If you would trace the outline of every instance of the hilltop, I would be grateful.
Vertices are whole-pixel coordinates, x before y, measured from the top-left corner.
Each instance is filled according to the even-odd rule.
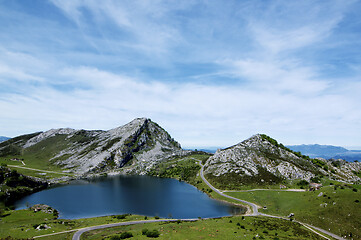
[[[218,151],[206,161],[205,168],[205,173],[207,177],[220,186],[231,188],[236,188],[243,185],[252,184],[264,185],[281,183],[294,180],[317,181],[319,177],[327,176],[333,179],[348,182],[356,182],[361,180],[357,175],[361,170],[361,163],[348,163],[344,161],[330,161],[323,159],[313,159],[309,157],[293,151],[269,137],[263,134],[257,134],[246,140],[231,147]]]
[[[66,173],[73,173],[77,175],[106,172],[123,169],[126,173],[139,174],[145,174],[156,162],[165,160],[171,157],[185,154],[187,151],[182,150],[180,144],[173,139],[166,131],[157,124],[146,118],[138,118],[125,125],[107,131],[99,130],[77,130],[69,128],[52,129],[44,132],[40,132],[16,137],[4,142],[0,143],[0,157],[13,158],[17,158],[22,159],[25,164],[28,163],[36,164],[44,168],[61,170]]]

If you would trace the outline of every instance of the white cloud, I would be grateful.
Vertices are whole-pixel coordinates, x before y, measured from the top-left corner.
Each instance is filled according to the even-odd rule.
[[[59,1],[53,0],[54,4],[70,19],[75,22],[78,29],[68,22],[63,27],[61,18],[48,20],[43,33],[38,19],[25,26],[31,32],[33,23],[38,31],[19,44],[10,30],[2,28],[10,40],[0,39],[0,108],[2,115],[0,119],[1,134],[10,136],[57,127],[66,127],[96,129],[109,129],[126,123],[136,117],[150,117],[170,132],[172,136],[186,146],[230,146],[258,132],[264,132],[287,144],[300,143],[317,143],[345,145],[360,145],[360,131],[361,111],[359,107],[361,86],[357,74],[359,63],[354,59],[354,66],[348,76],[328,77],[320,74],[325,71],[324,65],[331,64],[337,69],[337,64],[328,61],[328,57],[320,56],[319,45],[339,47],[340,43],[335,40],[336,29],[344,20],[345,11],[351,6],[342,2],[324,3],[279,1],[265,2],[214,2],[122,1]],[[46,41],[38,43],[32,36],[45,36]],[[48,44],[48,39],[53,39],[52,44]],[[51,27],[56,28],[49,33]]]
[[[277,91],[260,91],[256,89],[244,89],[244,86],[209,86],[202,84],[183,84],[154,82],[146,82],[93,68],[81,67],[60,71],[65,79],[75,79],[85,84],[83,89],[77,89],[66,93],[46,86],[29,88],[25,95],[8,95],[7,100],[1,102],[1,109],[4,114],[2,120],[12,118],[32,123],[28,130],[43,130],[56,127],[64,127],[106,129],[112,128],[125,123],[136,117],[144,116],[149,117],[157,121],[185,146],[229,145],[237,142],[258,132],[265,132],[276,137],[282,137],[284,131],[293,132],[300,138],[323,131],[330,127],[340,127],[340,121],[335,121],[335,117],[342,116],[353,101],[338,95],[330,96],[313,96],[306,98],[297,95],[283,94]],[[344,117],[342,125],[346,123],[352,123],[360,117],[360,111],[348,117]],[[36,124],[38,118],[43,120]]]

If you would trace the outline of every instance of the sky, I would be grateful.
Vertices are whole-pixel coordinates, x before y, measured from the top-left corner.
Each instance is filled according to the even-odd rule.
[[[53,128],[98,129],[106,130],[123,125],[138,117],[147,117],[158,123],[186,148],[225,147],[236,144],[258,133],[265,133],[286,145],[299,144],[327,144],[361,149],[361,2],[356,0],[340,1],[237,0],[141,1],[98,1],[88,0],[14,1],[0,0],[0,135],[11,137]]]

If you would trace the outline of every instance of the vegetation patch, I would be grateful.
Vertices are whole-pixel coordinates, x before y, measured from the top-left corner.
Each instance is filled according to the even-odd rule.
[[[150,171],[149,171],[148,175],[160,177],[173,178],[190,183],[190,184],[194,185],[198,184],[196,178],[201,168],[197,161],[202,161],[209,158],[209,155],[205,154],[199,154],[194,153],[185,157],[181,157],[165,162],[160,163],[156,166]]]
[[[10,204],[17,199],[34,192],[43,189],[47,187],[47,183],[36,181],[18,173],[16,170],[12,170],[6,167],[0,166],[0,201],[1,201],[7,204]]]

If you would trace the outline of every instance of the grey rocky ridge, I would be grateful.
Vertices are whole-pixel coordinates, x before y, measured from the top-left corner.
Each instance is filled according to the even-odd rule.
[[[318,176],[328,176],[332,179],[350,182],[356,182],[361,180],[355,173],[361,172],[361,163],[350,163],[343,161],[336,163],[323,159],[312,159],[307,156],[302,155],[287,148],[280,144],[275,140],[263,134],[258,134],[242,142],[226,149],[217,151],[213,156],[208,159],[205,165],[205,173],[208,178],[214,180],[223,186],[227,187],[228,182],[232,181],[232,184],[269,184],[279,183],[285,180],[293,180],[297,179],[310,181]]]
[[[138,118],[125,125],[107,131],[97,130],[77,130],[68,128],[54,129],[44,132],[21,136],[14,138],[10,141],[7,141],[0,144],[0,156],[21,154],[23,158],[37,154],[42,151],[43,161],[47,161],[54,165],[60,166],[66,172],[71,172],[78,175],[92,173],[96,173],[116,171],[121,171],[134,174],[146,174],[148,170],[156,163],[167,159],[174,156],[183,155],[187,153],[166,131],[157,124],[146,118]]]

